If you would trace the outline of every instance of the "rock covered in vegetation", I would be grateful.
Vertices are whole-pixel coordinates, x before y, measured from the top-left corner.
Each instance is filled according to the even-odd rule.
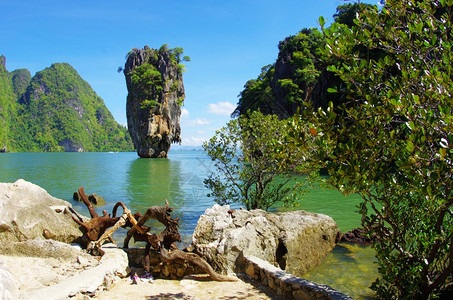
[[[101,98],[96,94],[88,83],[82,79],[75,69],[67,63],[56,63],[31,77],[30,72],[24,68],[8,72],[5,66],[6,60],[5,56],[0,56],[0,108],[0,149],[11,151],[40,151],[44,152],[55,151],[80,152],[85,151],[133,151],[133,146],[126,128],[117,123]]]
[[[325,107],[332,98],[332,94],[328,93],[329,88],[342,87],[342,82],[334,73],[327,70],[327,66],[331,63],[327,61],[322,51],[327,43],[325,37],[321,31],[314,28],[304,28],[300,32],[281,41],[278,46],[279,51],[277,59],[274,64],[262,67],[262,72],[257,79],[250,80],[245,84],[244,89],[241,93],[237,108],[233,113],[234,116],[244,115],[249,110],[254,111],[258,110],[265,114],[277,114],[282,120],[292,116],[299,110],[303,110],[304,106],[309,101],[314,108]],[[338,6],[334,19],[336,23],[343,24],[351,27],[354,23],[357,13],[373,5],[361,3],[349,4]],[[336,105],[348,100],[336,94]]]
[[[11,78],[10,74],[6,69],[6,60],[5,56],[1,55],[0,58],[0,129],[0,149],[5,150],[1,152],[6,152],[9,147],[9,142],[8,144],[9,136],[9,127],[13,120],[13,116],[15,112],[15,104],[16,96],[14,93],[13,82]]]
[[[126,108],[128,128],[139,157],[166,157],[172,143],[181,143],[180,117],[182,104],[185,96],[182,73],[183,67],[180,63],[181,48],[169,49],[164,45],[159,50],[151,49],[147,46],[142,49],[134,49],[129,52],[124,70],[128,92]]]
[[[53,197],[40,187],[29,182],[20,179],[13,183],[0,183],[0,252],[11,243],[37,239],[46,239],[50,238],[54,240],[69,243],[73,242],[83,235],[78,226],[71,217],[71,214],[66,213],[66,208],[71,208],[71,204],[65,201]]]
[[[297,35],[288,37],[281,41],[278,46],[279,50],[278,57],[274,64],[263,67],[262,72],[257,79],[250,80],[245,84],[244,89],[241,93],[237,107],[233,113],[233,116],[246,115],[248,110],[254,111],[258,110],[265,114],[275,114],[281,119],[286,119],[292,116],[303,107],[306,102],[310,102],[316,108],[326,104],[327,89],[332,86],[335,79],[333,75],[327,70],[324,62],[322,62],[320,50],[325,46],[325,39],[322,33],[316,29],[303,29]]]
[[[288,37],[278,44],[279,52],[278,57],[274,65],[275,71],[270,82],[270,86],[275,96],[275,103],[272,103],[272,109],[270,113],[274,113],[285,119],[293,115],[302,107],[304,102],[310,101],[315,108],[319,107],[324,104],[327,93],[327,89],[332,83],[333,76],[326,69],[319,57],[319,49],[323,47],[325,43],[323,35],[317,29],[303,29],[297,35]]]
[[[266,212],[262,210],[230,210],[229,206],[221,206],[215,205],[211,208],[206,210],[205,214],[200,217],[193,235],[193,244],[197,252],[211,264],[214,268],[221,272],[228,273],[237,271],[236,264],[243,255],[252,255],[269,262],[288,272],[299,275],[319,264],[324,256],[334,248],[339,237],[339,230],[333,219],[326,215],[300,211],[277,213]]]

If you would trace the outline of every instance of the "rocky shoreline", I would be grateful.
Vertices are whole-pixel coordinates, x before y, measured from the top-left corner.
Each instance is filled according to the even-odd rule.
[[[122,299],[130,297],[141,299],[159,299],[162,295],[185,299],[217,299],[221,296],[232,298],[271,299],[299,298],[304,299],[318,298],[322,294],[325,299],[351,299],[331,289],[298,278],[284,271],[286,264],[297,270],[296,260],[310,261],[310,257],[297,258],[299,252],[291,250],[298,247],[309,250],[302,253],[314,252],[319,258],[331,251],[337,241],[339,232],[333,220],[326,216],[303,212],[289,214],[286,222],[284,214],[272,214],[261,211],[233,211],[226,207],[213,206],[200,219],[194,234],[193,250],[210,263],[217,272],[239,277],[237,282],[217,282],[204,275],[189,274],[199,272],[183,263],[172,265],[172,272],[164,262],[155,261],[152,269],[155,280],[138,280],[136,285],[130,279],[130,275],[143,273],[140,257],[132,258],[129,250],[117,248],[113,243],[102,246],[102,256],[92,256],[75,243],[84,234],[72,218],[73,211],[70,203],[53,197],[37,185],[19,179],[14,183],[0,183],[0,299],[83,299],[91,297],[102,299]],[[312,268],[316,263],[309,266],[304,263],[303,268]]]

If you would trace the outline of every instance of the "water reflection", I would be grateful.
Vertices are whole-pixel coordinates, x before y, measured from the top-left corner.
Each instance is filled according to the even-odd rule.
[[[369,246],[362,246],[349,243],[339,243],[323,260],[321,264],[314,269],[305,274],[302,274],[302,277],[315,282],[328,285],[354,298],[363,300],[368,299],[374,299],[373,292],[369,287],[374,280],[378,277],[378,272],[376,266],[376,260],[374,254],[374,250]]]
[[[179,161],[172,161],[168,159],[147,159],[137,158],[130,163],[126,178],[126,186],[128,201],[131,210],[136,211],[144,212],[148,207],[156,205],[164,205],[167,198],[173,207],[175,196],[181,196],[181,192],[179,184],[178,185],[181,170]]]
[[[40,186],[49,192],[52,196],[70,201],[78,212],[88,215],[85,205],[72,200],[72,195],[80,186],[84,186],[87,193],[96,193],[104,197],[107,203],[104,207],[95,207],[98,212],[105,208],[110,214],[112,206],[118,201],[122,201],[134,212],[145,213],[149,206],[164,204],[165,199],[169,200],[170,204],[174,209],[173,216],[181,218],[179,231],[183,237],[184,244],[188,244],[199,217],[205,210],[213,205],[214,201],[206,196],[209,191],[204,187],[203,180],[213,168],[212,163],[207,155],[200,151],[187,151],[183,152],[171,152],[168,159],[138,159],[136,153],[4,153],[0,154],[0,182],[13,182],[20,178],[24,179]],[[369,248],[353,247],[337,246],[334,251],[328,255],[320,266],[304,276],[316,282],[327,284],[359,299],[366,299],[371,291],[367,288],[377,275],[373,250]],[[300,209],[327,214],[334,218],[343,233],[360,225],[360,215],[355,211],[360,199],[353,195],[345,197],[336,191],[317,188],[305,195]],[[121,247],[126,231],[120,228],[113,236]],[[153,232],[160,232],[159,224],[152,224]]]
[[[127,201],[126,205],[134,212],[138,212],[145,213],[148,207],[156,205],[164,205],[166,198],[174,210],[171,217],[180,217],[180,226],[179,230],[186,244],[190,243],[190,237],[192,234],[199,216],[204,212],[204,209],[212,205],[212,201],[206,198],[206,192],[203,188],[203,178],[199,176],[200,164],[197,158],[200,155],[194,156],[186,156],[179,153],[167,159],[142,159],[138,158],[130,162],[126,176],[125,189],[126,189]],[[146,223],[154,229],[159,230],[163,229],[162,225],[153,220]]]

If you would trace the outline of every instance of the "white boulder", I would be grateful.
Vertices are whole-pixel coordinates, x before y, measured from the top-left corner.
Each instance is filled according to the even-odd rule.
[[[280,213],[273,213],[260,210],[231,210],[229,206],[215,205],[211,208],[206,210],[204,215],[200,217],[193,235],[193,245],[196,251],[208,261],[219,272],[228,273],[241,271],[240,258],[246,255],[252,255],[268,262],[290,273],[300,275],[318,265],[324,256],[328,254],[335,246],[338,240],[340,232],[336,224],[332,218],[326,215],[307,212],[303,210]]]

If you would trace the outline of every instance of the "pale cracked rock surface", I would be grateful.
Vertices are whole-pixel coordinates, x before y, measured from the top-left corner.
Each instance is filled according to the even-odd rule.
[[[212,281],[205,275],[197,275],[195,276],[188,276],[181,280],[172,280],[158,279],[151,282],[139,280],[137,285],[132,285],[129,279],[122,279],[114,285],[107,291],[97,294],[93,299],[111,300],[134,299],[138,300],[161,299],[179,299],[192,300],[207,299],[205,300],[232,299],[263,300],[271,299],[280,300],[288,299],[286,297],[279,295],[274,291],[242,275],[242,280],[234,282],[224,282]]]
[[[83,293],[92,294],[103,290],[106,286],[110,286],[127,275],[128,260],[125,252],[119,248],[106,246],[102,248],[106,253],[101,257],[95,257],[75,248],[72,252],[72,257],[67,256],[63,259],[57,256],[52,257],[50,252],[47,257],[36,257],[8,256],[0,255],[0,265],[5,272],[9,272],[13,279],[14,286],[8,290],[14,296],[9,299],[67,299],[72,296]],[[62,245],[55,246],[60,248],[73,247],[62,243]]]
[[[78,226],[72,218],[70,213],[65,213],[66,208],[71,208],[71,203],[54,197],[48,194],[46,190],[32,183],[20,179],[13,183],[0,183],[0,255],[2,252],[2,247],[12,242],[19,242],[38,238],[42,239],[49,238],[66,243],[70,243],[83,235]]]
[[[323,257],[331,251],[335,246],[339,236],[339,230],[333,219],[329,216],[303,211],[296,211],[281,213],[272,213],[261,210],[248,211],[244,210],[230,210],[229,206],[214,205],[213,207],[206,210],[205,214],[200,217],[193,235],[193,244],[197,252],[203,257],[218,271],[223,273],[244,272],[240,263],[240,258],[245,255],[252,255],[268,262],[292,274],[300,275],[311,269],[320,263]]]

